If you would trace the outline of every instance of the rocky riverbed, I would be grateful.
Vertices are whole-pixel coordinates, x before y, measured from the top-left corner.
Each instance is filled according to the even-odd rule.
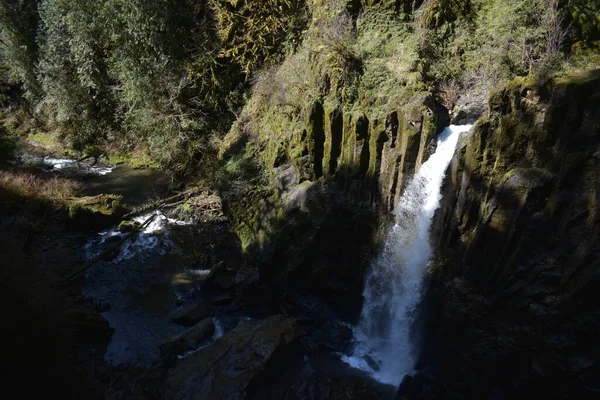
[[[56,309],[60,316],[45,316],[47,327],[18,324],[13,327],[21,352],[8,359],[19,366],[23,355],[35,360],[46,353],[60,352],[39,373],[44,375],[70,364],[80,384],[70,386],[71,395],[80,398],[243,398],[319,398],[323,395],[341,399],[368,392],[368,398],[391,398],[396,391],[350,369],[339,360],[338,352],[347,350],[351,335],[349,325],[317,297],[303,290],[276,292],[261,282],[254,269],[242,255],[241,244],[223,213],[219,197],[207,190],[194,189],[173,206],[151,208],[132,217],[128,223],[118,223],[118,216],[168,196],[167,179],[154,171],[134,170],[121,166],[94,165],[43,154],[43,149],[26,145],[17,168],[36,169],[47,176],[67,176],[81,182],[84,199],[109,198],[119,199],[119,211],[76,215],[80,223],[72,224],[72,213],[58,206],[44,205],[46,215],[32,234],[13,222],[17,218],[32,217],[31,210],[22,209],[15,215],[3,214],[0,220],[5,254],[15,254],[39,274],[40,285],[53,297],[42,304],[27,301],[18,294],[8,294],[19,306],[14,309],[16,316],[26,317],[43,312],[45,307]],[[23,335],[23,330],[45,336],[53,324],[59,327],[55,338],[44,340]],[[37,286],[24,284],[24,298],[36,298]],[[48,386],[51,393],[65,393],[58,379]],[[23,280],[33,271],[20,269],[14,279]],[[199,371],[205,371],[203,380],[188,380]],[[272,378],[288,383],[273,386]],[[26,303],[31,310],[17,311]]]

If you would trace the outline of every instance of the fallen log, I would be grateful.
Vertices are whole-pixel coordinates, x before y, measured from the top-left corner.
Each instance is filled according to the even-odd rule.
[[[161,199],[147,205],[134,210],[131,212],[123,216],[123,219],[129,219],[140,214],[162,207],[171,202],[177,201],[183,197],[184,201],[192,195],[198,192],[198,189],[188,191],[179,193],[164,199]]]
[[[185,198],[184,200],[182,200],[172,203],[162,205],[160,208],[170,208],[175,207],[186,202]]]

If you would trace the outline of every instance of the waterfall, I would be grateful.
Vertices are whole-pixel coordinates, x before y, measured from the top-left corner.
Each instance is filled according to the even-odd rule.
[[[360,324],[354,330],[355,345],[352,354],[342,357],[344,361],[356,368],[366,371],[379,381],[387,384],[398,385],[404,376],[412,372],[417,362],[418,350],[415,342],[411,337],[411,332],[423,291],[423,283],[432,251],[429,241],[429,232],[432,219],[441,197],[441,187],[446,170],[453,156],[460,133],[468,131],[472,125],[455,126],[451,125],[440,134],[435,152],[421,167],[404,191],[396,208],[395,223],[388,233],[381,253],[373,263],[367,277],[363,295],[364,301]]]

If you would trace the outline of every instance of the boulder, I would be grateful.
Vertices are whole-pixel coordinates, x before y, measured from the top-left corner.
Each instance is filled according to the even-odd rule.
[[[244,399],[246,395],[246,389],[255,375],[262,371],[275,352],[295,339],[299,336],[300,330],[296,320],[282,315],[276,315],[263,320],[245,324],[234,329],[207,347],[196,352],[181,360],[167,372],[166,387],[164,395],[164,399],[193,399],[197,400],[216,399]]]
[[[322,327],[315,330],[311,338],[318,345],[330,350],[344,352],[348,352],[352,345],[353,332],[349,326],[341,321],[335,320],[330,320]]]
[[[209,339],[214,334],[215,328],[212,318],[208,317],[203,319],[195,325],[179,334],[168,339],[160,345],[160,351],[162,356],[171,356],[180,355],[199,347],[201,343]]]
[[[250,389],[246,399],[251,400],[283,399],[294,400],[313,400],[328,399],[335,400],[358,399],[364,400],[393,399],[395,392],[395,387],[380,383],[360,371],[353,369],[339,359],[339,357],[330,356],[321,358],[312,359],[295,369],[290,371],[285,365],[277,365],[277,371],[273,366],[256,379]]]
[[[299,179],[298,172],[295,166],[291,164],[285,164],[275,169],[276,176],[275,181],[276,185],[280,192],[284,193],[288,191],[293,188],[297,184]]]
[[[122,206],[123,197],[119,195],[102,194],[96,196],[74,197],[66,200],[70,225],[78,228],[95,229],[110,225],[116,223],[124,213],[124,209]]]
[[[182,309],[177,310],[172,314],[171,319],[176,323],[180,325],[187,326],[192,326],[196,324],[205,318],[214,315],[214,309],[211,304],[201,301],[199,302],[190,304],[181,308]]]
[[[117,230],[122,233],[126,233],[134,231],[138,229],[141,225],[140,223],[136,221],[132,221],[124,220],[119,223]]]
[[[205,284],[211,287],[222,289],[228,289],[233,286],[236,282],[235,278],[236,274],[236,270],[229,268],[225,261],[221,261],[214,265],[211,269],[206,279]]]

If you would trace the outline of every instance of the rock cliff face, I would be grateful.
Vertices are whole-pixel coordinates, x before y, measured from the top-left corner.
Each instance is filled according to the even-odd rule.
[[[319,103],[313,105],[306,128],[300,137],[301,156],[294,158],[285,157],[289,165],[298,171],[298,181],[315,181],[321,179],[325,182],[336,182],[352,197],[366,201],[383,211],[392,209],[396,205],[402,190],[410,178],[428,156],[435,137],[448,122],[447,111],[430,99],[426,99],[422,105],[408,107],[383,117],[370,117],[366,115],[345,114],[341,109],[328,110]],[[290,153],[294,153],[293,145]],[[279,164],[276,159],[275,168]],[[277,170],[276,177],[281,174]]]
[[[600,350],[594,341],[600,331],[599,299],[594,292],[600,289],[600,247],[600,72],[553,80],[544,86],[520,78],[491,94],[488,111],[461,140],[444,184],[442,205],[433,222],[432,237],[437,253],[431,287],[424,303],[428,331],[418,375],[402,384],[398,398],[523,398],[531,396],[553,398],[597,398],[600,388],[595,378],[600,372]],[[304,128],[291,142],[266,141],[241,133],[223,154],[224,164],[239,162],[250,172],[265,171],[261,182],[244,189],[232,174],[223,189],[224,202],[250,261],[237,272],[236,282],[255,281],[274,289],[276,302],[289,311],[301,303],[295,293],[312,292],[329,304],[360,310],[364,271],[404,186],[429,154],[436,135],[448,121],[446,113],[427,102],[420,107],[408,108],[381,118],[350,115],[314,103]]]
[[[222,192],[228,215],[241,239],[244,248],[252,260],[253,269],[259,271],[262,278],[277,287],[298,286],[317,292],[333,303],[358,306],[361,300],[363,271],[384,226],[405,185],[433,149],[435,137],[449,121],[448,112],[431,99],[426,99],[422,104],[409,106],[385,116],[375,117],[345,113],[339,109],[331,110],[319,103],[311,105],[304,128],[292,135],[292,140],[279,141],[253,134],[241,134],[223,154],[223,163],[228,165],[244,158],[244,154],[254,154],[247,159],[256,164],[249,170],[256,176],[256,169],[263,169],[265,178],[259,191],[255,185],[250,189],[240,191],[231,178],[225,179]]]
[[[600,72],[560,79],[539,89],[531,82],[519,80],[491,95],[488,114],[479,120],[469,137],[464,138],[451,165],[444,190],[443,207],[437,215],[433,234],[438,250],[438,269],[430,292],[433,305],[431,347],[444,356],[435,379],[447,386],[440,398],[457,398],[467,390],[476,397],[521,398],[532,396],[550,398],[597,398],[600,392],[598,382],[600,351],[595,339],[600,331],[599,297],[595,294],[600,288]],[[429,385],[416,385],[412,382],[406,394],[409,399]]]

